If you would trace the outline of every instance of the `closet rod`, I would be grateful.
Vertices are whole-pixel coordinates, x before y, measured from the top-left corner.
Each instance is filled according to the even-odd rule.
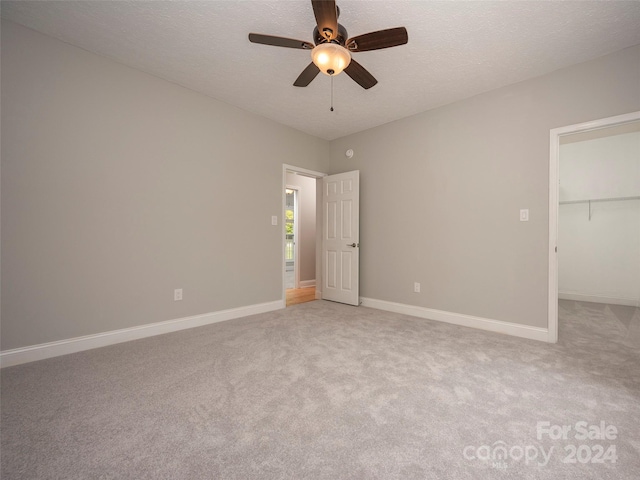
[[[615,201],[636,200],[640,200],[640,196],[632,196],[630,197],[620,197],[610,198],[592,199],[584,200],[566,201],[562,201],[558,203],[562,205],[565,204],[571,204],[588,203],[589,208],[588,217],[589,221],[591,221],[592,214],[591,210],[591,206],[592,202],[606,202]]]
[[[635,200],[640,200],[640,196],[631,196],[629,197],[615,197],[611,198],[591,199],[582,200],[566,201],[562,201],[558,203],[562,205],[565,204],[576,204],[581,203],[600,202],[618,201]]]

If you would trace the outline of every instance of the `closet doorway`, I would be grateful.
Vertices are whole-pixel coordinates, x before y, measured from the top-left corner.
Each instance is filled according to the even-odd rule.
[[[627,336],[637,329],[640,316],[640,112],[565,128],[559,135],[560,128],[551,134],[552,160],[551,177],[556,176],[550,192],[557,195],[550,202],[550,266],[549,333],[551,342],[557,340],[559,310],[565,315],[583,315],[587,317],[608,319]]]

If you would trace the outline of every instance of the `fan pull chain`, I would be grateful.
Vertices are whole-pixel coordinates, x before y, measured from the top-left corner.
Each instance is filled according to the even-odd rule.
[[[331,81],[331,102],[330,111],[332,112],[334,111],[333,104],[333,75],[330,77]]]

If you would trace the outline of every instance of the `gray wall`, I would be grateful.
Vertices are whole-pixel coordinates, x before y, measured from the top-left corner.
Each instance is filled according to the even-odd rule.
[[[299,234],[299,238],[295,240],[296,245],[299,249],[299,257],[300,281],[315,281],[316,277],[316,179],[287,172],[286,185],[299,187],[298,202],[299,200],[298,210]]]
[[[331,174],[359,168],[361,177],[361,296],[539,327],[547,327],[549,130],[553,128],[640,110],[640,50],[638,46],[538,78],[496,90],[453,104],[331,142]],[[520,208],[530,208],[530,222],[519,222]],[[413,281],[422,282],[422,294],[413,293]],[[353,160],[346,159],[344,153],[349,147],[355,150]]]
[[[282,163],[322,171],[330,147],[328,143],[45,36],[3,20],[1,69],[2,117],[2,344],[2,350],[282,299],[282,226],[271,226],[271,215],[282,215]],[[184,288],[184,301],[173,302],[173,288]]]
[[[5,21],[2,25],[2,350],[281,299],[282,228],[270,226],[271,215],[282,215],[282,163],[334,173],[356,169],[361,171],[361,292],[363,296],[542,327],[547,323],[547,265],[549,129],[640,109],[640,46],[332,142],[322,141]],[[530,208],[531,222],[519,223],[518,209]],[[173,288],[184,288],[184,301],[173,302]],[[412,294],[413,281],[422,282],[422,294]],[[352,161],[343,156],[347,147],[356,150]]]

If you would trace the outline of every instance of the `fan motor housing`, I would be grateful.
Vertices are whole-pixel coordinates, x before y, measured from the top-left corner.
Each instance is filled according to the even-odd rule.
[[[338,35],[330,42],[337,43],[342,46],[345,46],[345,42],[349,37],[346,28],[340,24],[338,24]],[[316,26],[313,31],[313,36],[314,42],[317,46],[322,43],[326,43],[329,41],[321,34]]]

